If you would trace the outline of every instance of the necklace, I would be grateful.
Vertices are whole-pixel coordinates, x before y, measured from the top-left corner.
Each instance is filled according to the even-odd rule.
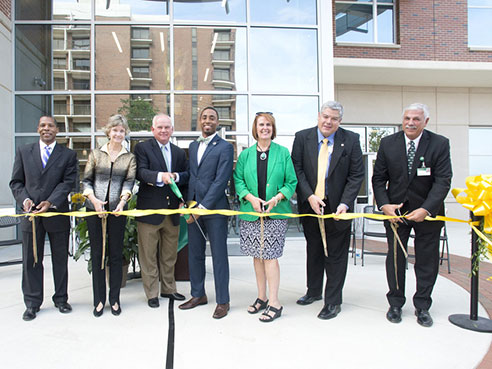
[[[267,153],[270,147],[270,145],[264,150],[260,147],[258,143],[257,144],[257,151],[261,152],[260,156],[260,160],[262,160],[262,161],[267,159]]]

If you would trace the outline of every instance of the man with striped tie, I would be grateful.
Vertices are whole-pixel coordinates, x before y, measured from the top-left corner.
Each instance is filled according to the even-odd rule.
[[[22,146],[17,149],[10,186],[13,195],[17,203],[25,213],[42,213],[50,211],[61,212],[69,212],[68,195],[76,187],[78,163],[75,152],[59,144],[55,140],[58,129],[55,119],[50,116],[41,116],[37,130],[40,136],[40,141],[35,143]],[[67,266],[70,225],[69,217],[60,215],[52,217],[35,217],[32,221],[26,217],[22,221],[21,226],[23,237],[22,253],[23,261],[22,289],[26,308],[22,318],[27,321],[34,319],[43,301],[43,263],[45,236],[47,232],[50,244],[55,291],[52,300],[61,313],[69,313],[72,309],[68,301],[68,270]],[[35,227],[36,247],[33,249],[33,229]],[[36,248],[36,257],[33,255]]]
[[[402,250],[397,246],[394,238],[396,231],[402,244],[406,249],[411,230],[415,232],[415,272],[417,283],[413,301],[418,324],[428,328],[434,324],[429,311],[432,302],[431,295],[439,271],[439,246],[441,229],[445,222],[438,221],[423,221],[428,216],[444,215],[444,201],[450,188],[452,173],[449,140],[443,136],[434,133],[425,129],[429,120],[429,109],[425,104],[415,103],[405,108],[402,115],[402,130],[381,140],[374,168],[372,180],[375,199],[380,210],[390,216],[405,215],[405,218],[395,218],[385,222],[388,246],[388,252],[386,262],[386,271],[389,290],[387,297],[390,306],[386,316],[389,322],[398,323],[402,321],[402,308],[405,303],[405,282],[406,260]]]

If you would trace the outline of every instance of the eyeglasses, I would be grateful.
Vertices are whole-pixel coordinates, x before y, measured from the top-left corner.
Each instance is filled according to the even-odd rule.
[[[266,114],[274,116],[273,115],[273,113],[271,112],[256,112],[256,116],[258,116],[262,114]]]

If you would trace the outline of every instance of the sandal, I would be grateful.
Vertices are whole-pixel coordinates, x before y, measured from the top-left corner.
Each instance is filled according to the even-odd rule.
[[[262,316],[266,316],[268,318],[264,319],[261,319],[261,317],[258,319],[262,322],[271,322],[276,319],[280,317],[283,309],[283,306],[279,307],[281,308],[276,308],[269,305],[268,305],[266,309],[262,314]],[[273,316],[269,315],[270,310],[271,311],[275,313],[274,314]]]
[[[255,314],[264,309],[267,308],[268,304],[268,300],[264,301],[258,298],[257,298],[253,304],[248,307],[254,308],[253,309],[252,311],[248,310],[246,311],[251,314]],[[257,307],[258,303],[260,305]]]

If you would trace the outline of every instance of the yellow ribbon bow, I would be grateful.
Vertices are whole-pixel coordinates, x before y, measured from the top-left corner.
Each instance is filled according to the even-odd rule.
[[[471,176],[466,178],[466,189],[462,188],[458,188],[452,189],[452,194],[461,205],[472,212],[475,216],[484,216],[484,227],[483,229],[485,233],[492,234],[492,175],[480,175],[478,176]]]
[[[483,231],[488,234],[492,234],[492,175],[486,175],[482,174],[477,176],[470,176],[466,178],[466,184],[467,188],[458,188],[452,189],[452,194],[461,205],[472,212],[476,216],[484,216]],[[488,254],[488,258],[492,260],[492,241],[486,236],[470,221],[470,225],[479,237],[487,243]]]

